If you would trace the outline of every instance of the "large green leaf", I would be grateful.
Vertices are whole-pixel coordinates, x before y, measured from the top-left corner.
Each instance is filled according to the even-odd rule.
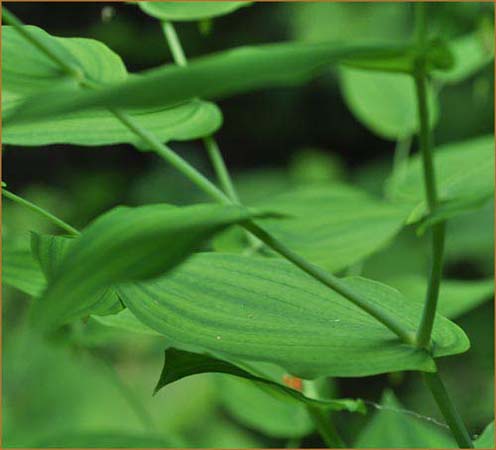
[[[262,202],[257,203],[257,207],[267,208],[288,215],[284,221],[268,220],[261,221],[264,228],[290,247],[315,263],[331,271],[337,271],[362,260],[388,243],[401,228],[408,212],[401,206],[392,205],[377,199],[358,189],[344,185],[335,184],[328,186],[290,190],[282,194],[274,196]]]
[[[89,146],[122,143],[140,144],[139,139],[121,123],[112,113],[105,109],[96,109],[88,111],[76,112],[57,117],[41,117],[34,123],[6,126],[3,131],[3,143],[21,145],[42,145],[56,143],[66,143]],[[3,82],[2,99],[3,117],[7,119],[14,109],[26,100],[27,96],[47,88],[60,87],[59,95],[71,96],[82,90],[78,83],[63,72],[55,63],[23,37],[13,27],[7,26],[3,28]],[[159,107],[135,109],[128,112],[138,125],[145,126],[162,141],[195,139],[209,134],[217,130],[222,122],[222,116],[219,110],[214,104],[197,100],[193,100],[175,107]],[[93,83],[104,84],[127,80],[129,76],[119,56],[97,41],[86,39],[53,37],[37,27],[27,26],[27,30],[39,39],[66,62],[71,64],[81,72],[81,76]]]
[[[192,21],[210,18],[228,14],[244,6],[248,6],[251,2],[242,1],[238,2],[222,1],[223,2],[215,1],[169,2],[156,2],[144,1],[136,3],[144,12],[158,19],[166,21]]]
[[[253,369],[244,368],[242,363],[233,363],[204,354],[193,353],[172,348],[168,348],[165,352],[165,359],[163,369],[156,387],[155,392],[172,383],[189,376],[206,373],[219,373],[226,374],[251,381],[274,396],[292,402],[300,402],[310,406],[328,410],[356,412],[366,413],[365,406],[361,400],[344,399],[318,400],[307,397],[299,391],[261,376],[261,374],[253,373]]]
[[[209,238],[230,225],[244,221],[252,217],[252,213],[241,207],[206,204],[180,208],[167,205],[151,205],[133,208],[127,207],[118,207],[104,214],[91,223],[71,245],[62,260],[61,267],[49,284],[43,295],[33,308],[33,319],[40,328],[49,328],[73,319],[87,311],[91,299],[116,283],[147,279],[155,277],[170,270],[180,263]]]
[[[43,272],[46,280],[49,283],[58,277],[60,272],[64,270],[63,261],[72,246],[75,242],[75,239],[60,236],[42,235],[33,232],[31,235],[31,249],[34,257],[37,261]],[[114,289],[105,289],[94,292],[92,295],[88,295],[80,305],[74,307],[68,320],[85,316],[89,314],[111,314],[123,309],[121,304]]]
[[[138,319],[165,336],[179,347],[238,359],[271,362],[284,368],[288,373],[303,377],[332,376],[362,376],[398,370],[434,370],[433,362],[427,353],[400,342],[394,334],[370,316],[341,296],[317,282],[286,261],[275,259],[211,253],[197,254],[170,274],[148,282],[128,284],[119,287],[120,297]],[[386,310],[413,331],[418,325],[422,308],[418,303],[408,301],[394,289],[376,282],[360,278],[348,278],[345,283],[377,307]],[[470,345],[462,330],[441,316],[437,316],[433,337],[436,343],[434,357],[464,352]]]
[[[375,415],[362,432],[355,443],[353,448],[456,448],[456,444],[447,432],[443,432],[439,427],[421,420],[420,416],[415,417],[415,413],[410,413],[401,405],[392,392],[386,391]]]
[[[9,125],[16,122],[50,117],[54,115],[95,107],[144,108],[173,106],[196,98],[208,99],[219,98],[263,88],[300,84],[305,82],[320,72],[327,70],[330,64],[343,63],[351,63],[376,70],[386,70],[411,72],[415,54],[410,47],[398,45],[392,46],[350,46],[326,43],[310,44],[292,42],[239,48],[215,54],[190,61],[187,67],[168,65],[148,71],[140,76],[107,88],[88,90],[70,95],[57,89],[51,90],[27,100],[17,107],[3,123]],[[437,50],[430,59],[433,65],[438,66]],[[444,67],[444,60],[439,64]]]
[[[442,202],[471,199],[470,208],[472,209],[477,199],[489,198],[494,195],[494,135],[489,135],[457,143],[444,145],[434,150],[434,162],[439,198]],[[394,201],[403,204],[411,205],[412,211],[409,218],[410,223],[416,221],[426,213],[425,193],[422,163],[420,156],[416,155],[409,162],[404,175],[399,181],[389,180],[386,187],[388,196]],[[464,211],[459,208],[458,213]]]
[[[494,287],[494,282],[492,279],[486,280],[453,280],[447,279],[442,281],[439,294],[439,312],[450,319],[454,319],[470,311],[493,297]],[[422,304],[425,300],[427,281],[424,277],[412,275],[409,275],[388,279],[388,284],[395,287],[410,300],[418,302]]]
[[[474,441],[475,448],[488,449],[495,448],[494,427],[494,420],[484,429],[483,433]]]
[[[418,112],[416,92],[413,78],[409,75],[380,72],[373,72],[343,67],[340,71],[340,78],[341,90],[346,103],[356,118],[373,132],[384,138],[394,140],[403,139],[415,133],[418,129]],[[437,118],[438,108],[436,98],[431,90],[429,90],[430,115],[431,123],[434,124]]]

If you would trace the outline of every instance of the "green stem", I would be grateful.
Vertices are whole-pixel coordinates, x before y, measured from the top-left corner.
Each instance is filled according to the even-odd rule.
[[[174,61],[176,64],[183,67],[187,65],[187,60],[184,52],[174,27],[172,23],[167,21],[162,21],[162,28],[169,47],[171,51]]]
[[[9,191],[2,187],[2,195],[11,200],[37,213],[46,218],[54,224],[68,232],[68,233],[72,235],[77,236],[81,233],[79,231],[47,211],[36,205],[24,199]]]
[[[16,30],[27,40],[34,46],[44,53],[49,57],[65,71],[69,75],[79,80],[83,78],[83,73],[73,66],[68,63],[48,46],[45,42],[35,37],[31,32],[27,31],[23,23],[13,14],[4,7],[2,7],[2,17],[4,22],[15,27]]]
[[[329,418],[327,413],[322,409],[318,407],[312,406],[307,406],[307,410],[324,442],[328,448],[346,448],[344,443],[338,434],[335,428],[333,422]]]
[[[432,373],[424,373],[424,379],[426,383],[437,403],[452,433],[460,448],[472,448],[474,447],[470,437],[466,429],[462,419],[450,398],[442,381],[438,372]]]
[[[126,127],[138,136],[154,150],[159,155],[201,189],[217,201],[224,204],[232,204],[232,201],[219,189],[210,181],[187,162],[174,152],[158,140],[154,134],[136,124],[129,115],[121,111],[109,109]]]
[[[426,49],[426,39],[427,31],[425,7],[425,3],[416,3],[416,37],[418,49],[418,58],[414,75],[418,105],[419,123],[420,127],[419,138],[423,165],[425,192],[429,213],[433,213],[438,205],[438,199],[430,133],[428,104],[427,99],[427,74],[424,56]],[[435,318],[442,275],[443,258],[445,235],[445,222],[441,222],[432,227],[432,265],[426,299],[416,338],[416,345],[421,348],[429,347]],[[425,373],[424,378],[439,408],[447,422],[457,442],[461,448],[472,448],[473,444],[465,426],[446,390],[438,373]]]
[[[215,139],[211,136],[202,139],[205,145],[209,156],[220,184],[225,193],[236,203],[240,203],[239,197],[235,189],[232,181],[217,143]]]

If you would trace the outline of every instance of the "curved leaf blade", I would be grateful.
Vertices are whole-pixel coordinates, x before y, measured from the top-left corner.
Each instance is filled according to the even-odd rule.
[[[219,373],[231,375],[236,377],[253,381],[263,389],[267,389],[275,396],[303,403],[310,406],[336,411],[345,410],[351,412],[358,412],[365,413],[365,406],[361,400],[344,399],[322,400],[318,400],[307,397],[300,392],[296,390],[249,372],[240,365],[205,354],[193,353],[172,348],[168,348],[165,352],[165,359],[163,368],[158,382],[154,392],[157,392],[164,387],[183,378],[197,374],[208,373]]]
[[[151,205],[133,208],[127,207],[118,207],[104,214],[91,223],[74,241],[61,261],[61,268],[57,271],[40,300],[33,308],[33,318],[41,329],[51,328],[88,312],[89,302],[95,296],[118,283],[149,279],[169,271],[185,259],[210,237],[231,225],[247,220],[255,215],[243,207],[205,204],[182,208],[169,205]]]
[[[126,284],[119,287],[118,291],[122,300],[138,319],[167,337],[175,347],[193,351],[209,352],[217,356],[252,361],[267,361],[282,367],[289,373],[304,378],[313,378],[319,376],[363,376],[398,370],[434,370],[433,363],[427,353],[402,343],[388,329],[357,307],[333,291],[326,288],[285,261],[274,258],[260,258],[214,253],[194,255],[183,265],[166,276],[147,282]],[[359,278],[348,278],[347,284],[377,306],[397,316],[407,328],[415,330],[421,315],[422,306],[406,300],[394,289],[373,281]],[[434,328],[435,357],[464,352],[468,347],[468,341],[462,330],[439,315]]]

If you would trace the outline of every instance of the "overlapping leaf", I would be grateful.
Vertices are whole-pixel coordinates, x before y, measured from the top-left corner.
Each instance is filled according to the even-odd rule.
[[[329,376],[362,376],[398,370],[433,370],[433,363],[427,353],[400,342],[394,334],[370,316],[333,291],[326,288],[287,262],[279,259],[247,257],[215,253],[196,255],[167,276],[147,282],[128,284],[119,288],[120,297],[137,318],[169,339],[179,347],[239,359],[271,362],[298,376],[306,377]],[[359,278],[346,279],[346,284],[373,304],[398,318],[405,327],[415,330],[421,315],[422,306],[408,301],[396,290],[376,282]],[[461,329],[443,317],[437,316],[433,335],[436,357],[466,351],[469,342]]]
[[[172,383],[188,376],[205,373],[220,373],[227,374],[254,382],[261,388],[278,398],[282,398],[294,402],[299,402],[314,407],[331,410],[344,410],[352,412],[365,412],[365,407],[362,401],[349,399],[317,400],[307,397],[299,391],[263,377],[244,368],[242,364],[235,364],[225,360],[218,359],[210,355],[195,353],[170,348],[165,351],[165,359],[163,369],[156,387],[155,392]]]
[[[398,45],[394,46],[349,46],[342,44],[330,43],[309,44],[292,42],[239,48],[190,61],[187,67],[169,65],[148,71],[139,77],[108,88],[95,91],[85,91],[69,96],[56,95],[54,90],[33,97],[16,108],[6,123],[10,123],[49,117],[83,109],[107,106],[126,109],[174,106],[178,104],[195,98],[210,99],[224,97],[263,88],[292,85],[305,82],[320,72],[327,70],[330,64],[345,63],[368,68],[373,70],[411,72],[414,58],[411,47]],[[433,53],[427,58],[433,66],[443,68],[446,64],[444,58],[437,55],[443,51],[435,47]]]
[[[495,447],[494,428],[494,421],[492,421],[484,430],[482,434],[476,439],[474,443],[476,448],[486,449],[490,449]]]
[[[40,235],[36,233],[32,233],[31,238],[31,250],[41,269],[45,276],[46,281],[49,283],[58,278],[60,272],[64,270],[63,262],[65,257],[70,250],[71,246],[75,244],[75,239],[60,236],[44,235]],[[90,314],[112,314],[123,308],[114,290],[110,289],[102,289],[94,292],[87,296],[81,304],[75,305],[66,320],[79,318]]]
[[[468,205],[471,211],[476,200],[488,199],[494,195],[494,135],[489,135],[440,147],[434,151],[434,161],[439,199],[443,202],[462,200],[467,204],[467,199],[471,200]],[[386,187],[388,196],[394,201],[402,204],[411,205],[410,223],[420,219],[425,214],[426,210],[422,162],[419,154],[410,160],[404,175],[399,182],[390,179]],[[465,210],[461,207],[455,210],[459,214]]]
[[[386,245],[401,228],[408,212],[405,208],[378,200],[358,189],[337,183],[327,186],[320,186],[294,189],[258,202],[257,206],[285,214],[288,217],[281,221],[267,219],[260,222],[267,231],[312,262],[332,271],[340,270],[363,259]],[[219,242],[217,248],[222,251],[228,247]],[[233,245],[229,242],[229,251],[233,251]],[[243,242],[241,233],[239,242]]]
[[[346,103],[356,118],[373,132],[381,137],[392,140],[403,139],[415,133],[418,129],[418,111],[414,80],[411,76],[404,74],[399,74],[380,72],[372,72],[344,67],[340,72],[340,81],[342,94]],[[429,89],[429,107],[431,123],[434,124],[437,118],[438,109],[437,100],[432,91]]]
[[[211,236],[232,224],[239,223],[252,217],[251,213],[242,207],[205,204],[181,208],[168,205],[150,205],[136,208],[118,207],[104,214],[91,223],[71,245],[62,259],[61,268],[57,271],[40,300],[33,308],[33,318],[39,328],[49,328],[63,323],[87,312],[91,299],[116,283],[147,279],[155,277],[168,271],[179,264]]]
[[[192,21],[211,18],[228,14],[244,6],[248,6],[251,2],[242,1],[238,2],[222,1],[223,2],[212,1],[172,2],[157,2],[143,1],[136,3],[144,12],[155,18],[166,21]]]
[[[24,28],[39,39],[64,61],[74,67],[80,74],[80,79],[70,76],[40,50],[22,36],[12,27],[6,25],[3,29],[3,82],[2,99],[3,117],[8,120],[11,113],[30,96],[45,89],[55,89],[57,96],[71,97],[83,90],[79,84],[82,79],[101,85],[124,81],[138,76],[129,76],[119,56],[98,41],[87,39],[53,37],[37,27],[28,26]],[[137,137],[122,124],[112,113],[105,109],[95,109],[87,111],[78,111],[58,117],[39,117],[36,123],[19,124],[3,127],[3,142],[20,145],[42,145],[56,143],[67,143],[87,146],[121,143],[141,144]],[[160,107],[132,109],[129,113],[138,125],[145,126],[162,141],[195,139],[210,134],[219,128],[222,122],[222,116],[219,110],[214,104],[197,100],[193,100],[175,107]]]

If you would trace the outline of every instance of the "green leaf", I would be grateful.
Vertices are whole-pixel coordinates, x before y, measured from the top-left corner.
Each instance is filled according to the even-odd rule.
[[[418,121],[417,100],[413,78],[409,75],[380,72],[373,72],[343,67],[340,71],[340,81],[341,89],[345,102],[356,118],[374,133],[386,139],[395,140],[403,139],[415,133],[419,126]],[[431,125],[435,124],[438,114],[438,104],[432,90],[429,90],[429,106]]]
[[[76,242],[74,238],[69,238],[60,236],[42,235],[32,232],[31,235],[31,249],[34,257],[39,264],[47,282],[50,283],[59,276],[60,272],[64,270],[63,262],[72,245]],[[69,320],[79,318],[90,314],[112,314],[122,309],[120,301],[115,291],[111,289],[104,289],[87,296],[84,302],[73,310]]]
[[[480,305],[484,302],[492,298],[494,290],[494,282],[492,279],[484,280],[458,280],[444,279],[441,284],[439,296],[439,312],[447,318],[454,319],[470,311]],[[410,276],[406,275],[386,280],[388,284],[396,288],[410,300],[423,304],[425,300],[427,281],[424,277],[414,275]]]
[[[475,32],[461,37],[448,44],[454,56],[455,64],[450,70],[441,72],[434,72],[434,78],[445,83],[457,83],[473,75],[486,66],[494,59],[494,44],[493,40],[494,32],[493,28],[490,33]]]
[[[321,72],[325,71],[332,64],[356,61],[362,64],[376,64],[375,70],[389,70],[390,66],[401,65],[400,69],[394,70],[409,71],[413,63],[411,48],[403,46],[348,46],[328,43],[310,44],[293,42],[238,48],[190,61],[187,67],[168,65],[148,71],[138,77],[116,84],[111,87],[94,90],[86,90],[71,96],[61,95],[56,88],[35,96],[20,104],[4,122],[4,125],[53,116],[95,107],[134,108],[145,108],[173,106],[197,98],[207,99],[220,98],[264,88],[302,84]]]
[[[16,124],[6,127],[3,134],[3,141],[8,144],[30,146],[36,146],[59,143],[89,146],[97,146],[121,143],[130,143],[142,149],[144,145],[138,137],[121,123],[111,112],[102,109],[71,113],[63,116],[37,120],[33,122]],[[182,141],[200,138],[215,132],[222,125],[222,115],[219,109],[212,103],[195,100],[170,108],[152,108],[140,110],[134,110],[129,113],[138,126],[144,127],[158,137],[160,141],[165,142],[173,140]]]
[[[138,319],[168,338],[176,346],[193,351],[207,352],[223,357],[253,361],[271,362],[285,369],[288,373],[305,378],[324,376],[363,376],[399,370],[434,370],[433,362],[427,353],[400,342],[393,333],[363,311],[333,291],[320,284],[286,261],[276,259],[212,253],[194,255],[183,265],[166,276],[147,282],[128,284],[119,287],[119,293],[122,300]],[[416,303],[407,301],[394,289],[376,282],[360,278],[348,278],[346,284],[378,307],[397,317],[407,329],[415,330],[420,319],[422,307]],[[470,345],[462,330],[440,315],[436,318],[433,338],[436,343],[434,357],[464,352]]]
[[[488,135],[481,137],[457,143],[444,145],[434,150],[434,161],[439,199],[444,202],[463,199],[470,199],[469,207],[472,211],[474,203],[477,198],[481,199],[488,198],[494,194],[494,135]],[[415,155],[409,162],[403,177],[395,183],[393,178],[386,183],[386,193],[393,201],[411,206],[412,211],[408,220],[410,223],[415,222],[424,216],[426,209],[422,163],[419,155]],[[460,208],[455,212],[460,213],[464,210]]]
[[[360,261],[386,245],[400,230],[408,212],[400,205],[392,205],[374,198],[363,191],[346,185],[335,184],[328,186],[290,190],[258,203],[257,207],[268,208],[273,211],[288,215],[287,219],[280,221],[267,219],[260,222],[266,230],[293,249],[314,263],[320,265],[330,271],[338,271]]]
[[[137,334],[141,334],[153,336],[162,336],[158,332],[139,321],[133,313],[128,309],[126,308],[116,314],[101,316],[91,316],[90,320],[94,321],[103,326]]]
[[[31,296],[35,297],[41,294],[46,285],[45,278],[41,270],[39,265],[33,257],[28,246],[22,247],[9,245],[4,241],[2,249],[2,282],[7,285],[17,289]]]
[[[168,348],[165,352],[165,359],[163,368],[159,380],[155,389],[155,393],[164,387],[183,378],[193,375],[207,373],[219,373],[228,374],[240,378],[249,380],[257,384],[261,388],[265,389],[276,397],[287,399],[290,401],[302,402],[310,406],[336,411],[345,410],[351,412],[358,412],[365,413],[365,406],[361,400],[344,399],[328,400],[316,400],[305,396],[300,392],[296,390],[255,374],[243,368],[243,365],[239,363],[234,364],[225,360],[222,360],[209,355],[203,354],[193,353],[172,348]]]
[[[52,61],[23,37],[12,27],[6,25],[3,29],[3,91],[2,100],[3,116],[6,120],[11,113],[31,95],[44,89],[56,87],[58,94],[70,97],[83,90],[77,81],[70,78]],[[91,146],[121,143],[141,144],[140,140],[117,119],[112,113],[105,109],[95,109],[87,111],[79,111],[57,117],[40,117],[35,122],[6,126],[3,131],[3,141],[8,144],[23,145],[43,145],[57,143],[65,143]],[[194,139],[208,135],[217,130],[222,122],[222,114],[214,104],[196,99],[175,107],[159,107],[134,109],[128,112],[138,125],[145,126],[162,141]],[[26,26],[26,30],[33,34],[62,58],[76,67],[86,79],[98,84],[107,84],[134,78],[138,76],[129,76],[119,56],[102,44],[94,40],[74,38],[57,38],[36,27]]]
[[[167,205],[150,205],[136,208],[122,207],[115,208],[99,217],[88,226],[80,236],[76,238],[63,257],[60,268],[39,301],[33,309],[33,318],[41,329],[53,327],[74,319],[76,315],[87,313],[92,298],[117,283],[153,278],[170,270],[187,258],[194,250],[215,234],[233,224],[247,220],[255,215],[241,207],[206,204],[180,208]]]
[[[380,406],[372,419],[361,433],[354,445],[354,448],[457,448],[456,444],[447,432],[443,432],[440,428],[426,421],[422,421],[414,412],[407,411],[399,402],[391,391],[385,391]]]
[[[475,448],[490,449],[495,447],[494,428],[494,421],[487,425],[483,432],[474,442]]]
[[[164,21],[195,21],[225,15],[245,6],[249,6],[251,2],[240,1],[240,2],[219,1],[168,2],[155,2],[146,1],[136,3],[144,12],[151,16]]]
[[[72,448],[172,448],[176,447],[179,448],[183,446],[183,442],[169,432],[166,436],[133,432],[126,433],[121,430],[113,431],[82,432],[81,429],[73,432],[67,432],[63,434],[48,435],[42,438],[35,439],[30,446],[34,448],[49,448],[53,447]]]

